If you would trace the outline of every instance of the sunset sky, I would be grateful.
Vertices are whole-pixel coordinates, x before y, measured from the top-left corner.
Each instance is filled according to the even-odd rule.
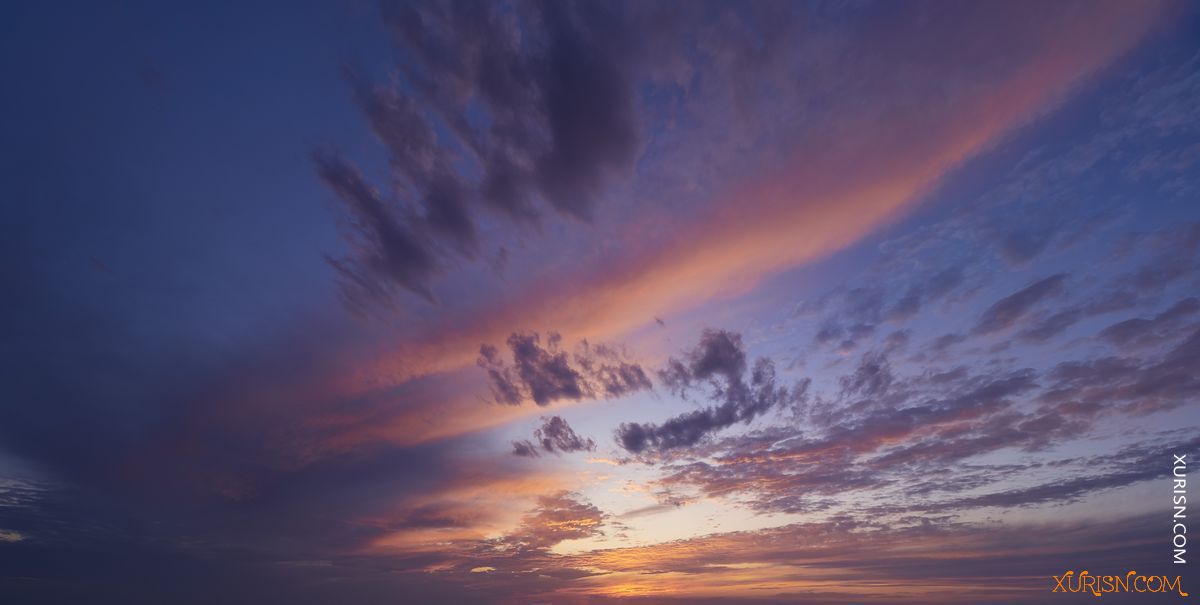
[[[625,603],[1092,603],[1049,591],[1063,571],[1170,573],[1200,593],[1200,576],[1171,563],[1171,454],[1200,455],[1200,3],[1156,1],[866,2],[10,2],[0,19],[0,603],[164,604]]]

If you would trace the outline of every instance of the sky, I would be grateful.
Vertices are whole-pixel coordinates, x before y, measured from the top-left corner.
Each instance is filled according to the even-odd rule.
[[[1172,455],[1200,456],[1200,14],[1195,3],[1162,1],[866,2],[112,2],[8,3],[0,20],[0,328],[0,599],[12,603],[1038,603],[1094,599],[1049,593],[1063,572],[1167,574],[1200,591],[1190,565],[1171,565]]]

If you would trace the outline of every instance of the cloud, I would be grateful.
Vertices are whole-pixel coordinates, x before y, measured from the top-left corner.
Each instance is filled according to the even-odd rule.
[[[1087,437],[1099,419],[1114,416],[1133,417],[1178,408],[1200,387],[1200,329],[1182,336],[1163,334],[1157,345],[1174,344],[1159,357],[1100,357],[1078,362],[1063,362],[1043,373],[1030,368],[1000,370],[1006,365],[976,364],[974,371],[965,365],[907,375],[896,371],[883,352],[863,354],[856,367],[836,380],[842,388],[833,395],[812,394],[810,405],[800,407],[796,425],[773,427],[708,443],[693,456],[668,459],[659,485],[680,490],[697,489],[706,497],[734,497],[761,512],[818,512],[838,505],[847,494],[871,493],[876,500],[898,500],[890,512],[943,512],[957,514],[974,508],[1028,506],[1080,500],[1094,491],[1133,484],[1155,476],[1150,461],[1161,454],[1163,438],[1131,446],[1118,457],[1063,462],[1080,468],[1073,480],[1026,484],[1012,481],[1012,475],[1034,469],[971,463],[967,461],[996,451],[1050,452],[1063,444]],[[1186,317],[1194,304],[1187,298],[1159,316]],[[959,470],[955,484],[929,480],[952,466]],[[948,498],[944,495],[987,490],[992,492]],[[672,372],[687,370],[685,362],[673,364]],[[1194,440],[1179,447],[1194,448]]]
[[[518,2],[505,11],[496,6],[384,1],[381,14],[397,53],[397,78],[386,84],[373,83],[358,69],[345,70],[353,98],[388,155],[395,196],[372,195],[376,215],[387,215],[388,230],[422,242],[406,245],[405,258],[418,254],[425,258],[421,270],[388,270],[373,259],[380,246],[365,250],[352,238],[353,254],[334,263],[355,302],[394,296],[397,287],[432,301],[431,281],[448,252],[473,260],[479,250],[478,212],[489,209],[520,224],[537,223],[539,200],[544,200],[556,213],[588,221],[607,181],[628,171],[638,152],[639,129],[635,80],[647,55],[635,52],[635,45],[660,31],[638,21],[641,12],[606,5]],[[361,204],[342,197],[348,215],[359,221]],[[318,162],[319,174],[328,170]]]
[[[950,333],[939,336],[929,343],[927,349],[936,356],[940,356],[946,352],[950,348],[967,340],[967,336],[959,333]]]
[[[1025,266],[1047,248],[1055,234],[1052,230],[1045,228],[1034,228],[1025,224],[1015,229],[996,233],[993,237],[993,243],[999,256],[1011,266],[1018,267]]]
[[[1100,338],[1126,351],[1139,349],[1157,345],[1176,336],[1189,318],[1200,312],[1200,299],[1189,297],[1179,301],[1170,308],[1149,319],[1133,318],[1110,325],[1099,333]]]
[[[615,434],[618,443],[629,452],[636,454],[652,450],[664,451],[692,446],[709,434],[739,422],[746,423],[774,408],[803,401],[807,392],[808,382],[801,382],[791,389],[777,386],[774,363],[765,357],[756,360],[747,377],[747,360],[740,335],[722,330],[705,329],[697,347],[686,353],[683,361],[672,357],[658,374],[664,384],[682,396],[698,384],[707,383],[711,390],[708,397],[720,404],[676,416],[660,424],[642,423],[621,423]]]
[[[1066,275],[1060,273],[1040,280],[998,301],[984,311],[973,330],[974,334],[980,335],[993,333],[1010,327],[1030,312],[1043,300],[1063,293]]]
[[[518,378],[531,399],[540,407],[560,399],[569,399],[578,400],[584,397],[586,390],[583,376],[570,364],[568,354],[558,349],[562,338],[553,332],[547,339],[547,346],[542,348],[538,334],[513,334],[508,340],[508,345],[512,353],[514,369]],[[491,362],[485,354],[489,352],[485,345],[481,350],[481,361]],[[506,391],[516,388],[511,386],[503,386]],[[513,403],[510,399],[504,403]],[[498,374],[491,374],[494,378]]]
[[[540,455],[537,445],[528,440],[513,441],[513,455],[521,457],[539,457]]]
[[[566,453],[582,451],[595,451],[596,445],[592,439],[579,437],[565,420],[558,416],[547,418],[543,417],[543,424],[534,432],[534,441],[525,440],[513,442],[513,455],[528,457],[536,457],[540,455],[539,449],[549,453]]]
[[[820,307],[832,305],[835,310],[825,316],[814,338],[814,342],[819,345],[833,344],[837,352],[847,354],[874,335],[881,321],[901,323],[916,317],[924,306],[940,301],[964,282],[963,265],[952,265],[933,273],[910,278],[906,287],[903,283],[883,286],[845,288],[839,287],[820,299]]]
[[[564,491],[548,496],[538,497],[536,508],[524,517],[516,530],[494,542],[491,547],[517,554],[532,550],[545,550],[563,541],[587,538],[599,535],[607,515],[598,508],[574,493]]]
[[[753,175],[716,184],[711,205],[688,209],[686,220],[670,219],[671,231],[568,274],[548,274],[504,298],[453,314],[406,343],[370,370],[401,380],[470,365],[478,342],[500,341],[513,330],[552,325],[565,333],[601,340],[621,337],[646,324],[650,315],[676,313],[711,300],[736,296],[751,289],[765,278],[844,248],[914,206],[949,170],[988,147],[1000,136],[1056,103],[1080,81],[1125,52],[1155,24],[1161,12],[1110,5],[1096,11],[1040,13],[1038,19],[1016,19],[984,4],[929,14],[934,20],[889,21],[889,35],[874,36],[875,29],[830,42],[837,48],[817,73],[833,75],[800,88],[756,93],[787,101],[785,107],[830,106],[821,121],[843,144],[830,154],[824,137],[798,139],[750,168]],[[822,104],[829,98],[895,99],[902,95],[907,101],[884,112],[875,104]],[[932,63],[913,62],[902,78],[890,66],[897,57],[939,57]],[[986,73],[978,69],[982,56],[1011,51],[1010,59]],[[731,150],[728,157],[713,158],[717,164],[742,156],[744,150]],[[965,32],[987,30],[987,42]],[[1047,51],[1066,47],[1070,53]]]
[[[1194,452],[1200,445],[1200,438],[1194,438],[1189,441],[1167,445],[1160,442],[1138,444],[1124,448],[1110,460],[1099,459],[1090,461],[1092,467],[1104,467],[1111,463],[1115,468],[1100,472],[1041,484],[942,502],[924,509],[932,511],[951,511],[973,508],[996,507],[1010,509],[1048,503],[1063,505],[1072,503],[1101,490],[1125,486],[1139,482],[1157,479],[1163,474],[1155,468],[1157,461],[1167,458],[1174,452]]]
[[[512,359],[511,366],[502,358],[497,348],[487,344],[481,345],[477,364],[487,372],[495,402],[508,405],[518,405],[529,398],[541,407],[556,401],[601,397],[616,398],[652,388],[652,383],[642,366],[626,359],[624,352],[607,345],[594,345],[582,340],[573,356],[561,349],[562,336],[552,332],[547,335],[546,344],[542,346],[540,334],[510,334],[507,343]]]
[[[874,352],[868,352],[861,357],[860,362],[854,373],[848,376],[844,376],[840,378],[842,396],[878,397],[884,394],[889,388],[894,378],[889,362],[886,355]]]
[[[891,307],[887,314],[887,319],[894,321],[903,321],[911,318],[919,312],[922,304],[922,297],[921,292],[918,288],[913,287]]]
[[[385,87],[374,86],[353,70],[346,70],[356,100],[376,135],[391,152],[390,164],[397,182],[397,192],[401,197],[399,207],[420,208],[422,213],[408,216],[409,228],[428,232],[432,235],[447,240],[465,256],[473,256],[477,246],[475,226],[466,208],[468,193],[459,181],[452,164],[454,158],[440,151],[433,125],[427,118],[425,111],[413,97]]]
[[[624,352],[605,344],[591,345],[586,340],[581,343],[579,351],[573,357],[583,374],[588,377],[591,390],[608,398],[616,398],[652,388],[651,380],[641,365],[626,360]]]
[[[1057,336],[1084,319],[1130,309],[1142,302],[1149,291],[1139,289],[1138,293],[1122,288],[1122,280],[1118,279],[1116,284],[1089,300],[1046,315],[1029,327],[1018,333],[1018,338],[1026,342],[1043,343]]]
[[[761,599],[764,584],[770,587],[772,601],[837,604],[860,603],[880,594],[888,603],[1015,603],[1028,599],[1030,585],[1011,581],[1015,577],[1042,578],[1047,593],[1055,586],[1050,576],[1070,569],[1136,569],[1145,575],[1179,575],[1162,561],[1152,538],[1156,521],[1150,516],[1122,516],[1097,522],[1054,521],[1000,524],[956,522],[934,516],[910,517],[896,523],[840,516],[748,532],[722,532],[676,541],[632,547],[599,550],[564,556],[533,556],[518,560],[475,559],[439,574],[450,580],[468,582],[469,565],[487,565],[505,573],[475,574],[488,576],[480,591],[514,593],[531,600],[537,595],[553,595],[560,600],[582,599],[600,602],[662,602],[656,595],[667,594],[682,601],[712,605]],[[863,577],[870,577],[873,591],[860,584]],[[591,570],[583,582],[579,570]],[[1122,595],[1105,595],[1122,603]]]
[[[415,316],[394,334],[352,334],[340,322],[327,331],[208,304],[207,286],[170,253],[136,245],[137,256],[113,251],[114,288],[98,291],[62,271],[89,254],[56,245],[76,237],[67,206],[33,204],[53,211],[1,238],[11,261],[5,272],[14,339],[3,356],[3,449],[73,487],[32,498],[3,489],[4,528],[27,539],[0,544],[0,569],[11,575],[3,590],[22,602],[135,597],[150,603],[204,600],[215,585],[242,601],[280,587],[282,601],[343,602],[348,584],[362,602],[485,602],[499,593],[456,581],[452,571],[464,561],[523,553],[477,582],[514,582],[529,602],[552,595],[659,581],[719,585],[737,595],[762,594],[763,578],[785,578],[783,601],[810,589],[792,574],[841,570],[851,579],[887,569],[895,586],[915,591],[944,576],[949,553],[963,589],[976,590],[1004,552],[1027,578],[1045,570],[1026,559],[1092,531],[1041,528],[997,539],[958,527],[881,529],[843,518],[815,527],[716,536],[658,547],[560,558],[548,551],[561,540],[597,537],[606,514],[577,496],[550,496],[521,521],[522,503],[576,481],[530,472],[510,456],[459,458],[482,444],[464,432],[515,417],[515,407],[480,406],[474,396],[486,375],[503,403],[621,395],[650,388],[643,366],[599,351],[580,353],[526,331],[546,324],[596,340],[630,332],[655,316],[739,296],[769,276],[824,257],[899,217],[956,166],[1054,102],[1077,76],[1103,66],[1135,40],[1155,11],[1143,3],[1134,9],[1017,15],[983,36],[940,15],[897,9],[898,38],[867,26],[862,37],[808,36],[847,60],[824,60],[795,90],[779,88],[778,102],[816,114],[832,131],[778,155],[779,163],[712,189],[713,207],[680,209],[636,193],[629,205],[665,216],[671,232],[644,238],[641,213],[615,231],[599,221],[594,230],[618,252],[590,266],[565,256],[566,272],[510,285],[505,294],[483,291],[440,317]],[[1094,385],[1116,388],[1093,399],[1050,376],[1003,365],[929,369],[929,375],[906,376],[899,356],[888,359],[888,376],[865,356],[835,407],[794,426],[726,441],[711,439],[727,417],[758,417],[782,405],[769,363],[752,362],[731,338],[703,352],[704,364],[683,355],[677,383],[712,397],[703,419],[681,418],[678,440],[692,439],[687,424],[706,430],[694,451],[716,455],[678,484],[717,496],[761,495],[757,510],[830,510],[827,498],[867,487],[900,491],[916,480],[963,476],[971,488],[1007,495],[994,481],[1011,470],[973,464],[969,457],[1009,448],[1021,458],[1078,434],[1092,416],[1144,413],[1185,404],[1197,390],[1194,325],[1151,329],[1161,348],[1143,358],[1086,359]],[[599,133],[555,133],[563,112],[530,102],[543,148],[491,130],[506,117],[478,111],[481,97],[504,97],[528,75],[481,67],[504,52],[462,50],[522,31],[495,26],[521,14],[449,5],[414,6],[433,21],[389,18],[397,36],[456,36],[463,45],[404,41],[396,57],[439,69],[398,72],[384,85],[350,73],[356,101],[393,162],[384,177],[328,150],[314,153],[313,167],[343,212],[352,249],[331,263],[356,295],[383,301],[406,291],[433,300],[435,280],[459,260],[493,249],[491,211],[516,224],[534,222],[541,203],[575,219],[600,210],[605,184],[629,166],[624,139],[572,153],[567,142]],[[795,56],[788,36],[752,30],[748,38],[770,41],[736,61],[773,86],[793,67],[765,68],[758,58]],[[894,305],[866,290],[856,293],[839,343],[872,329]],[[645,83],[601,75],[592,82],[559,85],[560,98],[611,101],[594,83],[631,94]],[[558,55],[579,58],[604,25],[568,7],[563,28],[574,47]],[[694,144],[712,136],[662,134],[713,155],[712,165],[777,154]],[[679,93],[653,98],[661,106],[704,89],[709,79],[685,73]],[[371,345],[384,339],[403,343],[403,353],[373,366]],[[1088,545],[1139,546],[1119,524]],[[1139,273],[1137,286],[1179,282],[1179,269]],[[591,441],[569,431],[542,431],[555,447]],[[979,26],[1012,10],[965,5]],[[455,162],[495,148],[478,162],[484,169],[463,178]],[[980,47],[1007,57],[978,77]],[[576,108],[602,118],[623,115],[620,104],[597,108],[584,102]],[[809,125],[798,115],[758,115],[765,123]],[[289,334],[289,338],[259,340],[242,323]],[[1008,501],[1045,502],[1045,491],[1007,494]],[[535,199],[562,190],[564,182],[582,192],[577,198]],[[72,179],[49,179],[28,187],[32,195]],[[454,590],[430,589],[444,569]],[[481,89],[459,99],[457,78]],[[155,278],[184,274],[184,289]],[[620,119],[597,121],[620,136]],[[752,567],[784,562],[771,576]],[[612,572],[592,584],[569,579]],[[563,251],[531,246],[543,259]],[[681,106],[673,125],[695,117]],[[492,375],[469,366],[478,355]],[[848,529],[885,530],[868,538]],[[520,346],[503,349],[514,329]],[[434,370],[428,380],[402,381]]]
[[[428,278],[438,271],[439,260],[430,240],[421,230],[412,228],[412,219],[385,202],[378,191],[369,185],[358,171],[332,152],[318,151],[312,155],[319,177],[335,193],[347,212],[351,231],[351,245],[358,251],[352,258],[328,260],[340,276],[345,294],[355,303],[388,301],[397,287],[410,291],[432,301],[433,295],[427,284]]]

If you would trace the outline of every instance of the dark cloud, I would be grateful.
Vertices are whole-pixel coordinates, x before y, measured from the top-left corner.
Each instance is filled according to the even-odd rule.
[[[870,351],[862,356],[859,364],[853,373],[840,379],[842,396],[878,397],[886,392],[894,379],[889,362],[885,355]]]
[[[659,372],[660,378],[665,385],[682,395],[697,382],[722,378],[728,383],[739,381],[745,372],[747,362],[743,344],[740,335],[722,330],[707,329],[702,333],[699,345],[688,353],[684,362],[672,357],[668,362],[667,367]]]
[[[891,321],[904,321],[917,315],[924,304],[932,303],[943,298],[964,282],[963,268],[959,266],[951,266],[936,273],[925,282],[911,286],[900,299],[893,304],[887,313],[886,318]]]
[[[1200,385],[1200,329],[1192,328],[1179,343],[1177,333],[1163,334],[1162,339],[1145,346],[1175,344],[1158,358],[1122,357],[1103,357],[1082,361],[1061,362],[1047,375],[1054,380],[1040,397],[1046,401],[1079,403],[1101,401],[1110,406],[1117,406],[1126,413],[1138,415],[1176,408],[1189,402]]]
[[[854,369],[839,379],[842,389],[833,399],[814,395],[812,404],[801,410],[798,427],[783,426],[718,441],[704,447],[704,460],[667,463],[662,485],[681,489],[698,488],[707,496],[744,495],[753,508],[766,512],[811,512],[831,505],[821,499],[869,490],[883,490],[916,485],[953,464],[961,471],[964,460],[1006,448],[1037,452],[1085,432],[1104,409],[1101,405],[1080,405],[1073,401],[1049,401],[1037,408],[1027,404],[1041,388],[1036,371],[1027,369],[972,374],[965,365],[938,371],[927,370],[916,376],[897,375],[884,354],[874,352],[863,355]],[[940,486],[941,491],[959,491],[968,483],[977,487],[997,485],[1013,470],[984,466],[958,486]]]
[[[996,507],[1010,509],[1047,503],[1064,504],[1072,503],[1101,490],[1127,486],[1138,482],[1159,479],[1163,473],[1155,468],[1163,459],[1170,459],[1172,453],[1197,451],[1200,446],[1200,438],[1194,438],[1189,441],[1167,445],[1160,442],[1138,444],[1124,448],[1110,459],[1100,457],[1088,460],[1088,466],[1095,468],[1106,468],[1106,472],[1093,473],[1064,481],[1060,480],[1028,487],[951,500],[928,507],[924,510],[958,510],[970,508]]]
[[[579,344],[575,353],[571,354],[561,349],[562,337],[556,333],[549,333],[543,346],[539,333],[521,334],[514,333],[506,340],[513,361],[510,366],[501,356],[497,347],[487,344],[481,345],[477,364],[487,372],[494,400],[504,405],[518,405],[529,398],[542,407],[555,401],[602,397],[615,398],[653,388],[650,378],[640,365],[628,360],[623,351],[604,344],[594,345],[584,341]]]
[[[840,310],[845,318],[855,324],[875,324],[880,321],[884,302],[884,289],[875,287],[860,287],[849,290],[843,298],[843,304]]]
[[[837,307],[837,313],[825,318],[820,329],[814,337],[815,343],[819,345],[833,344],[835,349],[843,353],[851,351],[861,342],[874,334],[878,325],[883,318],[884,290],[878,287],[857,287],[830,297],[839,299],[840,303]],[[919,299],[915,303],[919,308]]]
[[[386,87],[372,85],[356,72],[348,71],[348,79],[351,83],[355,98],[377,137],[389,150],[397,191],[408,206],[419,206],[423,211],[419,216],[411,215],[409,228],[428,231],[448,241],[467,257],[476,252],[476,229],[466,207],[468,192],[455,174],[452,163],[454,158],[440,152],[432,123],[428,120],[424,109],[410,96]]]
[[[1034,283],[996,302],[981,315],[973,331],[976,334],[990,334],[1010,327],[1036,307],[1044,299],[1061,294],[1064,290],[1065,274],[1056,274]]]
[[[940,355],[955,345],[959,344],[966,341],[967,335],[956,333],[950,333],[938,337],[931,342],[928,346],[928,350],[936,355]]]
[[[558,416],[553,416],[549,418],[543,418],[543,423],[534,433],[534,441],[525,440],[513,442],[513,454],[518,456],[531,457],[536,457],[540,455],[539,450],[551,453],[566,453],[582,451],[595,451],[596,445],[592,439],[580,437],[565,420]]]
[[[1139,349],[1158,345],[1178,334],[1179,330],[1188,319],[1200,312],[1200,299],[1189,297],[1178,302],[1170,308],[1148,319],[1135,318],[1112,324],[1100,332],[1099,337],[1123,349]]]
[[[618,443],[629,452],[637,454],[650,450],[664,451],[692,446],[700,442],[708,434],[740,422],[746,423],[774,408],[803,401],[807,394],[808,382],[804,381],[790,389],[778,386],[773,361],[759,357],[749,369],[740,335],[722,330],[704,330],[697,347],[686,353],[683,360],[671,358],[659,375],[663,383],[685,398],[690,390],[700,384],[706,384],[710,387],[709,397],[720,404],[673,417],[661,424],[643,423],[622,423],[615,434]]]
[[[946,268],[931,277],[926,287],[926,298],[931,301],[939,299],[947,295],[964,282],[963,266],[957,265]]]
[[[667,459],[661,486],[682,490],[695,489],[710,497],[737,495],[762,512],[813,512],[833,505],[828,500],[867,490],[886,500],[891,489],[901,501],[924,489],[921,500],[889,505],[891,513],[959,512],[976,508],[1028,506],[1075,501],[1097,491],[1133,484],[1161,474],[1150,469],[1153,457],[1166,451],[1159,438],[1110,458],[1063,462],[1080,468],[1073,479],[1012,488],[1011,475],[1029,470],[984,464],[966,472],[966,461],[996,451],[1045,452],[1088,433],[1100,418],[1114,415],[1135,416],[1178,407],[1200,388],[1200,329],[1182,337],[1166,337],[1157,344],[1176,343],[1158,359],[1106,357],[1062,363],[1042,375],[1030,368],[974,374],[964,365],[912,375],[898,375],[882,352],[864,354],[854,369],[838,379],[842,390],[832,398],[814,395],[812,404],[801,409],[798,427],[776,427],[709,443],[699,459]],[[1187,298],[1160,315],[1168,317],[1189,316],[1195,303]],[[929,480],[952,468],[960,479],[951,484]],[[933,497],[934,493],[950,494],[999,488],[989,494],[956,497]],[[648,433],[625,430],[624,438],[649,441]],[[679,373],[688,370],[686,362],[676,362],[669,371]],[[1194,437],[1179,448],[1194,448]]]
[[[511,368],[507,366],[501,357],[498,349],[492,345],[485,344],[480,346],[480,357],[476,363],[487,372],[492,391],[493,401],[508,405],[519,405],[523,400],[522,384]]]
[[[512,442],[513,448],[512,455],[523,457],[538,457],[541,455],[537,445],[528,440],[521,440]]]
[[[644,21],[654,11],[629,11],[618,5],[519,2],[507,7],[485,4],[384,1],[381,14],[396,49],[398,77],[387,84],[375,84],[358,69],[346,70],[353,96],[376,137],[388,150],[395,202],[374,202],[388,218],[390,232],[407,233],[402,255],[393,250],[384,267],[375,261],[380,246],[360,249],[335,264],[352,296],[392,296],[394,286],[432,300],[429,284],[439,260],[448,250],[473,259],[479,249],[478,210],[487,208],[521,223],[538,222],[538,199],[564,215],[588,221],[607,180],[630,169],[639,147],[637,79],[650,55],[636,53],[637,46],[667,31]],[[359,202],[350,202],[339,192],[351,216],[360,221]]]
[[[1026,224],[1019,228],[994,234],[992,242],[1000,258],[1010,265],[1017,267],[1026,265],[1047,248],[1057,233],[1049,228],[1039,228],[1035,229]]]
[[[583,375],[570,365],[568,354],[559,350],[561,336],[551,333],[547,339],[546,347],[541,347],[538,334],[513,334],[507,341],[512,354],[515,370],[522,383],[528,391],[531,399],[538,405],[543,406],[560,399],[580,400],[585,394],[586,388],[583,383]]]
[[[907,330],[898,330],[888,335],[884,340],[882,344],[885,352],[891,352],[901,350],[907,347],[912,337],[911,331]]]
[[[814,343],[821,346],[831,345],[836,352],[848,355],[875,334],[881,321],[904,322],[918,315],[924,307],[945,297],[964,282],[963,266],[955,265],[938,271],[931,276],[921,278],[902,290],[903,294],[888,303],[888,289],[877,286],[836,289],[817,299],[805,303],[798,308],[797,313],[811,313],[821,311],[835,301],[834,311],[823,318],[814,337]]]
[[[1026,342],[1043,343],[1061,334],[1080,321],[1096,316],[1129,309],[1140,303],[1140,297],[1129,290],[1117,289],[1105,292],[1089,301],[1060,310],[1044,316],[1038,321],[1018,334],[1018,338]]]
[[[814,342],[819,345],[826,345],[833,344],[836,351],[844,353],[854,350],[858,344],[875,333],[877,324],[871,323],[855,323],[847,325],[842,323],[837,318],[828,318],[814,337]]]
[[[1031,342],[1044,342],[1062,333],[1079,321],[1084,317],[1083,311],[1077,308],[1073,308],[1057,312],[1044,318],[1035,325],[1025,330],[1022,330],[1018,336],[1023,340]]]
[[[397,287],[411,291],[428,300],[434,299],[427,283],[429,278],[439,270],[439,260],[430,240],[419,228],[414,229],[412,217],[386,203],[378,191],[369,185],[358,171],[335,154],[323,151],[314,153],[313,160],[319,177],[337,196],[348,214],[351,243],[357,254],[347,259],[329,259],[339,273],[345,293],[354,302],[372,301],[387,302]]]

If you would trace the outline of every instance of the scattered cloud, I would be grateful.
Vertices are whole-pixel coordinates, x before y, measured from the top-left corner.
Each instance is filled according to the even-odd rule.
[[[553,416],[548,418],[543,418],[543,423],[534,433],[534,441],[525,440],[513,442],[513,454],[518,456],[531,457],[538,457],[541,451],[549,453],[567,453],[583,451],[595,451],[596,445],[592,439],[579,437],[565,420],[558,416]]]
[[[478,365],[487,372],[492,388],[493,399],[499,404],[518,405],[528,399],[540,406],[545,406],[555,401],[601,397],[616,398],[652,388],[652,384],[645,370],[638,364],[627,360],[623,351],[607,345],[593,345],[583,340],[573,355],[561,350],[562,336],[553,332],[548,334],[544,346],[538,333],[512,334],[507,341],[512,360],[511,366],[504,360],[496,347],[487,344],[481,345]]]
[[[662,451],[692,446],[711,433],[740,422],[746,423],[773,409],[803,401],[807,393],[808,382],[801,382],[790,389],[777,385],[775,366],[771,359],[759,358],[749,369],[741,336],[727,331],[709,329],[704,331],[696,348],[686,353],[683,360],[672,358],[658,375],[666,386],[683,397],[698,384],[707,384],[710,389],[709,398],[719,404],[676,416],[660,424],[644,423],[622,423],[616,431],[616,440],[626,450],[635,454],[655,450]]]

